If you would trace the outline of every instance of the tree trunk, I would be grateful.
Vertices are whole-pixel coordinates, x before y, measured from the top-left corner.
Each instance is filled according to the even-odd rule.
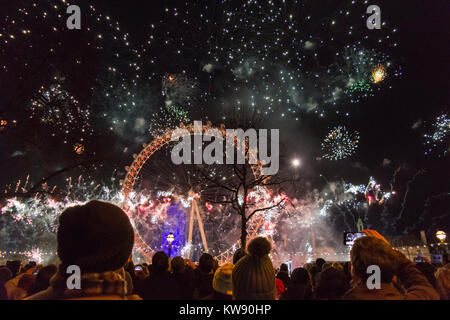
[[[246,249],[247,231],[247,220],[245,216],[246,215],[243,215],[241,221],[241,248]]]

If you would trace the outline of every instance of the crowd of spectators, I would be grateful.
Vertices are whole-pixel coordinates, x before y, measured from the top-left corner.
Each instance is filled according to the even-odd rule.
[[[134,264],[131,255],[134,242],[134,232],[128,217],[119,207],[104,202],[92,201],[84,205],[68,208],[60,215],[57,235],[59,264],[43,266],[32,262],[24,265],[19,261],[8,261],[5,266],[0,266],[0,300],[58,300],[62,299],[113,300],[319,300],[397,300],[401,299],[422,300],[450,300],[450,264],[434,265],[428,262],[414,263],[397,251],[376,231],[365,229],[366,236],[356,240],[351,250],[349,262],[333,262],[320,259],[290,271],[287,264],[282,264],[278,269],[273,266],[270,256],[272,249],[271,241],[264,237],[257,237],[251,240],[246,249],[239,249],[234,253],[233,262],[221,265],[208,253],[203,253],[197,264],[180,256],[170,259],[164,251],[154,253],[151,264]],[[75,288],[68,286],[73,273],[67,272],[69,266],[78,266],[80,270],[80,286]],[[380,283],[374,288],[367,284],[373,280],[367,268],[374,265],[380,268]]]

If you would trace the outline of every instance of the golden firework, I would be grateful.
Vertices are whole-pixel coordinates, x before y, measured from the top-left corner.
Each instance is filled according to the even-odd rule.
[[[372,78],[374,83],[376,83],[380,82],[384,80],[387,74],[386,73],[386,69],[381,65],[377,65],[372,71]]]
[[[74,151],[79,155],[83,154],[85,150],[84,146],[80,143],[76,143],[74,146]]]
[[[0,119],[0,131],[1,131],[6,127],[8,123],[7,121],[2,119],[1,121]]]

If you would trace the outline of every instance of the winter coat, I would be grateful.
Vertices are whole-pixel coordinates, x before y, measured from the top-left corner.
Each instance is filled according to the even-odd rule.
[[[394,285],[394,283],[381,283],[381,289],[368,289],[368,288],[365,282],[359,282],[356,286],[345,293],[342,299],[347,300],[439,300],[439,295],[435,289],[431,285],[427,279],[416,267],[414,263],[405,258],[400,265],[397,277],[406,291],[402,294]]]
[[[194,295],[194,272],[191,268],[186,268],[185,272],[179,273],[175,273],[171,275],[172,278],[177,284],[181,289],[181,299],[186,300],[192,300]]]
[[[312,290],[310,285],[308,284],[299,284],[291,283],[291,285],[287,287],[287,288],[284,294],[282,295],[280,300],[308,300],[312,299]]]
[[[173,280],[168,271],[163,272],[152,272],[149,277],[142,281],[142,288],[140,292],[136,292],[145,300],[180,300],[182,297],[181,293],[181,289],[177,282]]]
[[[198,268],[194,270],[194,277],[195,297],[193,298],[201,299],[206,297],[213,292],[212,281],[213,283],[213,273],[206,274],[199,269]]]

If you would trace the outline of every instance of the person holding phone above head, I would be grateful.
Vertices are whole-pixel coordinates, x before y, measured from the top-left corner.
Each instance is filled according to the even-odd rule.
[[[35,274],[36,280],[30,290],[29,293],[31,295],[47,289],[48,288],[50,284],[50,280],[57,271],[57,266],[52,264],[47,266],[46,266],[39,270],[34,271],[38,273]]]
[[[392,248],[388,241],[376,231],[372,230],[362,230],[367,236],[356,239],[350,251],[351,274],[353,281],[356,285],[345,293],[342,299],[349,300],[439,300],[439,295],[426,278],[407,257],[400,252]],[[378,267],[380,272],[379,279],[381,283],[377,284],[371,281],[374,271],[370,272],[370,266],[374,266]],[[405,291],[403,293],[398,290],[395,282],[400,282]]]
[[[366,236],[366,234],[362,232],[345,232],[344,235],[344,245],[348,246],[352,246],[355,240],[361,237]]]

